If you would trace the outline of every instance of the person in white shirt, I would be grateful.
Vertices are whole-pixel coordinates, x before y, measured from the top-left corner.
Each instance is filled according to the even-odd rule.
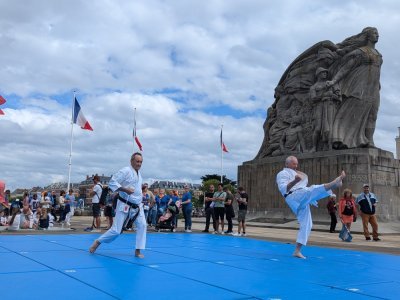
[[[297,169],[298,165],[298,159],[294,156],[290,156],[286,158],[285,164],[285,168],[277,174],[276,180],[278,188],[291,210],[296,216],[300,226],[296,242],[296,247],[293,256],[304,259],[306,259],[301,252],[301,247],[307,244],[308,238],[311,232],[312,225],[312,221],[310,208],[310,204],[317,206],[317,201],[329,196],[332,194],[332,189],[338,188],[342,185],[342,181],[346,175],[344,171],[333,182],[318,185],[314,185],[307,187],[308,181],[308,176]]]
[[[119,198],[115,212],[115,218],[112,227],[106,232],[93,242],[88,251],[93,254],[102,242],[109,243],[116,239],[121,234],[125,221],[135,215],[136,216],[135,223],[137,229],[136,234],[136,243],[135,256],[139,258],[144,258],[144,256],[141,252],[141,250],[145,249],[146,239],[146,234],[147,226],[143,209],[142,198],[142,177],[139,171],[143,161],[142,155],[139,153],[134,153],[131,157],[130,161],[131,165],[122,169],[113,175],[109,183],[109,188],[114,192],[119,192]]]
[[[101,214],[100,199],[102,192],[102,186],[100,182],[100,177],[96,174],[93,178],[94,185],[90,194],[92,197],[92,201],[93,223],[92,230],[94,229],[93,227],[96,227],[96,231],[100,232],[101,220],[100,216]]]

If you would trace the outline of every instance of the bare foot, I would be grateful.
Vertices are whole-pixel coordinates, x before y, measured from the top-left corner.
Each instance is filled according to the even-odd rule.
[[[140,250],[135,250],[135,257],[143,259],[144,257],[144,256],[141,252],[140,254]]]
[[[95,240],[89,249],[90,254],[91,253],[94,253],[100,244],[101,243],[97,240]]]
[[[306,257],[304,255],[303,256],[301,252],[297,251],[296,250],[293,254],[293,256],[297,258],[306,259]]]
[[[345,172],[344,171],[343,169],[339,177],[336,178],[334,182],[335,182],[336,189],[337,188],[338,188],[342,186],[342,181],[346,176]]]

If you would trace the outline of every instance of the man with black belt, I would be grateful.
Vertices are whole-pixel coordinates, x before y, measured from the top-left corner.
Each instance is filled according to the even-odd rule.
[[[209,187],[209,191],[206,193],[205,194],[205,200],[204,198],[205,206],[206,222],[205,229],[201,232],[209,232],[210,220],[212,217],[213,227],[214,231],[216,231],[216,226],[214,212],[213,207],[211,207],[211,205],[213,197],[215,191],[215,187],[212,183]]]
[[[375,209],[378,202],[377,198],[374,194],[370,192],[369,184],[363,184],[363,193],[360,193],[356,200],[360,207],[364,234],[366,240],[371,240],[370,233],[368,229],[368,223],[370,223],[372,227],[373,233],[372,231],[373,241],[380,241],[380,238],[378,236],[378,226],[377,219],[375,215]]]
[[[276,180],[279,190],[292,211],[296,216],[300,226],[296,242],[296,247],[293,256],[299,258],[306,259],[300,251],[302,246],[307,244],[308,239],[311,232],[312,224],[312,220],[310,208],[310,204],[316,206],[318,201],[333,194],[332,193],[332,189],[338,188],[342,185],[342,181],[346,175],[344,171],[333,182],[318,185],[314,185],[307,187],[308,181],[308,176],[297,169],[298,165],[298,159],[294,156],[290,156],[286,158],[285,164],[285,168],[277,174]]]
[[[141,250],[145,249],[146,239],[146,232],[147,226],[143,209],[142,198],[142,178],[139,170],[141,167],[143,159],[141,153],[134,153],[131,157],[131,165],[122,169],[113,175],[109,183],[109,188],[114,192],[119,192],[119,196],[115,212],[115,219],[111,228],[101,236],[95,240],[89,250],[93,254],[102,242],[109,243],[116,239],[122,232],[124,224],[128,218],[135,218],[134,221],[137,229],[136,234],[136,245],[135,256],[139,258],[144,258],[144,256],[141,252]]]

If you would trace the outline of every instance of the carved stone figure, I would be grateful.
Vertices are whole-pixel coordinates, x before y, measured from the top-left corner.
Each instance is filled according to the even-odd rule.
[[[303,152],[305,149],[305,145],[303,136],[302,131],[301,120],[302,122],[302,117],[298,115],[292,117],[290,127],[286,129],[282,137],[280,142],[280,146],[281,154],[289,155],[294,153]]]
[[[319,141],[322,141],[324,146],[323,150],[332,150],[332,130],[334,118],[336,111],[336,102],[341,100],[340,91],[339,87],[337,85],[329,86],[327,83],[328,70],[320,66],[316,71],[317,82],[310,87],[310,99],[314,106],[314,112],[313,116],[314,120],[313,146],[310,152],[315,152]]]
[[[367,27],[360,33],[346,39],[341,43],[335,44],[329,41],[323,41],[316,44],[305,51],[294,60],[283,74],[275,91],[275,101],[272,106],[273,116],[264,123],[264,141],[255,159],[272,156],[282,155],[281,140],[289,127],[291,118],[296,115],[302,116],[301,128],[304,139],[304,147],[298,147],[297,151],[302,152],[365,147],[374,147],[373,137],[379,105],[379,82],[382,57],[375,47],[379,37],[377,28]]]

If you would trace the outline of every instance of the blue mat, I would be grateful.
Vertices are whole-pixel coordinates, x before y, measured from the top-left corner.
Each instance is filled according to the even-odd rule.
[[[37,299],[43,297],[43,292],[58,299],[147,299],[335,299],[400,299],[400,256],[310,246],[303,249],[308,258],[304,260],[292,258],[293,245],[283,243],[262,241],[249,238],[204,234],[155,233],[147,235],[147,248],[144,252],[145,259],[134,258],[135,234],[123,234],[111,244],[102,244],[95,254],[89,254],[87,250],[98,234],[32,235],[0,236],[0,255],[2,259],[0,270],[0,279],[4,283],[19,283],[24,286],[20,289],[6,288],[2,290],[1,298],[10,299]]]

